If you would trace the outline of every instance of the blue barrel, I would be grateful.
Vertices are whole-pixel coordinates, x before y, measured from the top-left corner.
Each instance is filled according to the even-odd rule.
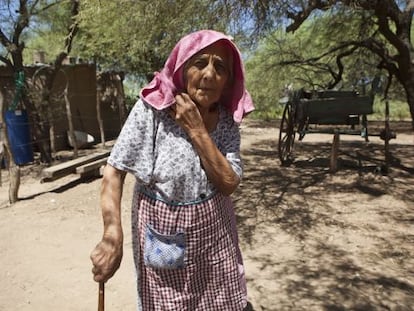
[[[30,129],[28,119],[27,112],[23,110],[16,110],[14,111],[8,110],[5,115],[5,119],[9,141],[11,146],[11,150],[16,164],[21,165],[29,163],[34,161],[33,151],[32,146],[32,141],[30,133]]]

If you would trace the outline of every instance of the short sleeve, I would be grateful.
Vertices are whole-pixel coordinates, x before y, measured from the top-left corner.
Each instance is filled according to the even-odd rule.
[[[133,174],[139,182],[146,184],[150,182],[153,170],[154,162],[154,140],[157,127],[155,113],[152,108],[139,99],[131,111],[120,133],[108,159],[108,163],[116,168]]]
[[[240,144],[241,140],[240,133],[239,124],[232,120],[231,116],[226,116],[226,122],[223,122],[223,127],[218,131],[221,137],[219,139],[218,146],[220,150],[225,156],[234,171],[239,177],[241,180],[243,172],[243,165],[240,153]]]

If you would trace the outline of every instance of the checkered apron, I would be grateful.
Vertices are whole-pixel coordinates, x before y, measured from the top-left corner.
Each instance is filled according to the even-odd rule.
[[[231,199],[220,194],[196,204],[180,205],[170,205],[164,202],[153,198],[141,192],[135,192],[132,211],[132,233],[135,265],[137,270],[138,296],[138,310],[149,311],[194,311],[198,310],[207,311],[234,311],[243,310],[247,303],[246,298],[246,285],[240,251],[238,245],[235,216]],[[184,263],[186,267],[179,269],[167,269],[153,268],[145,265],[143,254],[145,238],[144,234],[147,224],[162,234],[173,235],[178,232],[184,232],[186,240]]]

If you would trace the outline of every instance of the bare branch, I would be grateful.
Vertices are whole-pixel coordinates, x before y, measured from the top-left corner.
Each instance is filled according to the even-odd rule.
[[[72,0],[71,3],[72,3],[71,14],[71,18],[73,22],[70,26],[68,35],[65,40],[65,47],[67,54],[69,54],[71,50],[72,46],[72,42],[74,37],[78,31],[78,26],[79,24],[77,20],[77,16],[79,13],[79,0]]]
[[[310,0],[308,6],[304,6],[301,11],[297,12],[291,11],[287,11],[286,13],[288,18],[292,19],[293,23],[289,25],[286,29],[287,32],[293,32],[297,30],[302,24],[310,15],[314,10],[320,10],[324,11],[329,10],[331,5],[335,4],[338,1],[330,0],[326,1],[318,0]]]
[[[11,42],[0,28],[0,41],[3,46],[7,48],[11,43]]]
[[[300,65],[298,66],[304,65],[324,71],[329,73],[332,77],[332,81],[327,84],[326,88],[331,89],[337,85],[341,81],[344,70],[344,66],[341,59],[351,55],[359,48],[356,46],[351,46],[349,49],[337,55],[336,58],[337,72],[329,64],[323,63],[318,62],[323,58],[337,51],[337,48],[332,49],[329,53],[325,53],[317,57],[312,58],[304,60],[297,60],[285,61],[278,63],[281,65]],[[343,47],[340,48],[343,49]]]
[[[43,7],[39,8],[36,7],[39,0],[36,0],[34,4],[31,7],[30,11],[31,15],[36,15],[46,11],[52,7],[59,5],[65,2],[67,2],[67,0],[58,0],[54,2],[48,4]]]
[[[27,9],[27,0],[20,0],[19,11],[18,9],[19,14],[17,23],[14,32],[12,40],[12,41],[17,47],[19,44],[20,36],[24,29],[28,26],[29,22],[29,13]]]
[[[1,61],[7,65],[8,67],[12,67],[13,65],[11,61],[5,57],[4,57],[0,55],[0,61]]]
[[[341,81],[344,68],[342,63],[342,59],[354,53],[359,48],[366,48],[378,56],[382,61],[378,64],[378,68],[386,69],[389,73],[398,77],[399,75],[399,71],[395,63],[395,59],[387,54],[387,51],[382,43],[372,38],[360,41],[348,41],[332,48],[321,55],[304,60],[293,60],[280,62],[279,65],[296,65],[303,64],[321,69],[323,65],[321,65],[320,61],[327,56],[340,52],[336,57],[336,63],[338,68],[337,72],[327,65],[323,68],[325,72],[329,72],[333,78],[333,80],[328,86],[331,88]]]
[[[35,0],[34,2],[33,0],[31,7],[27,10],[31,13],[29,14],[32,15],[36,14],[34,10],[35,8],[38,4],[39,0]]]
[[[348,50],[341,53],[336,57],[336,62],[338,69],[338,73],[335,73],[332,69],[331,74],[333,78],[333,81],[329,84],[328,89],[331,89],[335,87],[342,79],[343,73],[345,68],[342,62],[342,59],[351,55],[359,48],[355,46],[353,46]]]
[[[406,47],[403,42],[390,28],[387,17],[385,16],[378,16],[378,25],[380,33],[399,51],[401,52],[406,49]]]
[[[407,50],[407,47],[398,35],[401,31],[401,29],[411,29],[405,25],[402,24],[411,22],[412,11],[414,10],[414,1],[410,0],[410,2],[407,6],[405,12],[401,12],[395,1],[384,0],[378,1],[356,1],[348,0],[346,1],[342,1],[343,5],[350,7],[358,7],[365,10],[372,10],[378,19],[378,26],[381,33],[398,51],[403,52]],[[287,32],[293,32],[298,29],[301,25],[310,15],[314,10],[328,10],[331,6],[340,1],[325,1],[315,0],[313,1],[309,1],[308,5],[304,6],[301,11],[297,12],[291,11],[287,12],[288,18],[292,19],[293,23],[289,25],[286,29]],[[397,33],[393,32],[389,24],[389,20],[392,20],[397,28]]]

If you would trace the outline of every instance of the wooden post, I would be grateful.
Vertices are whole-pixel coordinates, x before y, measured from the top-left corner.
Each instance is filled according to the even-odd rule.
[[[50,143],[51,150],[52,156],[52,158],[54,158],[56,153],[56,145],[55,130],[55,126],[53,122],[53,118],[49,118],[49,120],[51,120],[49,131]]]
[[[338,160],[339,147],[340,139],[340,135],[338,131],[335,131],[333,141],[331,150],[330,165],[330,172],[333,173],[337,172],[338,166],[337,160]]]
[[[74,132],[73,120],[72,116],[71,107],[68,95],[68,86],[67,84],[64,91],[64,95],[66,110],[67,115],[69,130],[69,135],[73,143],[74,152],[74,156],[75,158],[78,157],[78,146],[76,138]]]
[[[9,193],[9,203],[12,204],[18,202],[18,192],[20,185],[20,167],[15,163],[7,133],[7,127],[4,118],[4,113],[5,109],[3,100],[4,98],[0,88],[0,122],[3,126],[1,128],[1,135],[3,138],[4,147],[5,151],[5,157],[9,171],[10,180]]]
[[[391,134],[391,132],[389,122],[389,104],[388,97],[385,101],[385,133],[384,146],[385,160],[384,173],[388,174],[390,162],[391,162],[391,155],[389,149],[389,142]]]
[[[123,84],[123,73],[119,73],[117,74],[116,75],[116,94],[117,94],[116,98],[118,105],[121,129],[124,124],[126,120],[127,114],[125,107],[125,96]]]
[[[99,84],[99,80],[97,78],[96,102],[96,104],[97,118],[99,127],[101,138],[101,143],[102,147],[105,147],[105,138],[104,125],[101,112],[101,94],[102,96],[103,89],[102,85]]]

